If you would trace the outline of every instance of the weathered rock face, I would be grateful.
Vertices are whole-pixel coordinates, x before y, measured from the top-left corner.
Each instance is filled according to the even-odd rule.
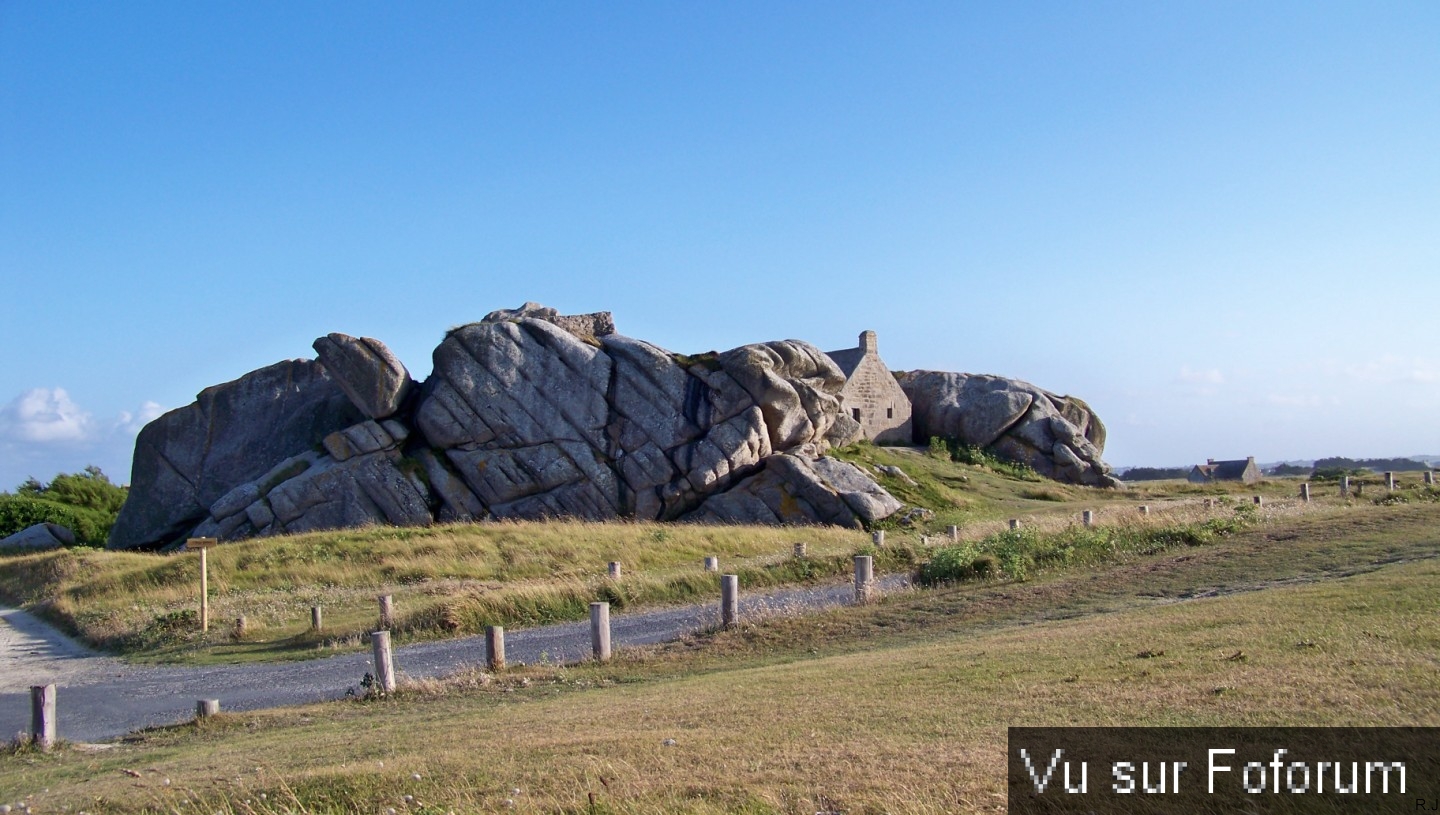
[[[111,548],[168,546],[198,535],[228,539],[376,523],[407,525],[492,518],[699,519],[735,522],[860,524],[886,517],[901,505],[859,470],[820,455],[830,446],[858,439],[859,426],[838,410],[844,376],[825,353],[794,340],[744,346],[728,352],[687,358],[615,333],[609,313],[568,317],[529,302],[450,332],[434,353],[434,373],[410,395],[410,376],[381,342],[333,334],[315,341],[319,362],[283,363],[204,392],[196,404],[165,415],[141,432],[130,496],[110,541]]]
[[[33,525],[0,540],[0,553],[11,552],[34,552],[60,548],[74,545],[76,540],[72,531],[64,526],[46,522]]]
[[[320,364],[328,370],[332,378],[356,407],[370,419],[382,419],[397,413],[415,384],[404,366],[382,342],[369,338],[356,338],[344,334],[332,333],[315,341],[313,345]]]
[[[962,443],[990,449],[1001,455],[1032,467],[1041,475],[1062,481],[1093,486],[1122,487],[1121,482],[1109,475],[1109,468],[1101,458],[1105,437],[1105,426],[1083,401],[1072,397],[1061,397],[1025,382],[995,376],[914,370],[898,375],[898,380],[912,402],[915,437],[918,442],[935,436],[959,439]]]
[[[733,489],[707,498],[686,520],[715,523],[796,524],[820,522],[837,525],[855,527],[887,517],[900,509],[902,504],[852,464],[828,457],[812,458],[780,453],[766,459],[763,471]]]
[[[147,425],[137,437],[130,492],[109,538],[110,548],[152,548],[180,541],[208,517],[211,506],[232,490],[264,475],[277,463],[318,447],[327,435],[362,421],[363,417],[319,362],[295,359],[260,369],[232,382],[204,389],[193,404],[167,413]]]

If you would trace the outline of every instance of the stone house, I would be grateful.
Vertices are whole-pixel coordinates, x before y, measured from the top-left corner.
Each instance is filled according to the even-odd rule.
[[[1189,482],[1199,484],[1211,483],[1215,481],[1239,481],[1247,485],[1258,483],[1261,479],[1262,474],[1253,456],[1243,460],[1217,461],[1209,458],[1206,464],[1196,465],[1187,477]]]
[[[860,424],[865,438],[874,442],[912,444],[911,403],[878,353],[876,331],[864,331],[859,336],[859,347],[826,353],[845,374],[847,381],[840,394],[842,407]]]

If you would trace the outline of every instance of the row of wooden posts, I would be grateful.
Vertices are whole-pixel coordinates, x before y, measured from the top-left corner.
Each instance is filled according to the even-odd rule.
[[[379,630],[371,632],[375,688],[384,693],[393,693],[397,685],[390,630],[395,625],[393,595],[380,595],[378,599],[380,614]],[[32,744],[42,751],[50,751],[56,740],[56,685],[32,686],[32,711],[31,732]],[[592,602],[590,606],[590,626],[593,659],[603,662],[609,660],[613,653],[608,602]],[[854,559],[854,598],[861,605],[873,601],[878,593],[875,584],[872,555],[856,555]],[[721,575],[720,615],[722,627],[733,628],[739,624],[739,577],[734,574]],[[493,672],[503,670],[506,664],[504,626],[488,626],[485,635],[487,669]],[[220,713],[219,699],[203,699],[196,702],[196,719],[203,719]],[[311,608],[312,628],[318,631],[322,626],[322,613],[320,605]],[[622,571],[620,562],[610,562],[607,575],[612,579],[620,579]],[[704,566],[707,571],[718,571],[718,557],[705,557]],[[806,543],[796,543],[794,550],[795,557],[806,557]],[[874,540],[883,545],[883,532],[876,532]],[[237,628],[243,630],[245,624],[243,616],[237,620]],[[201,548],[202,559],[206,548]]]

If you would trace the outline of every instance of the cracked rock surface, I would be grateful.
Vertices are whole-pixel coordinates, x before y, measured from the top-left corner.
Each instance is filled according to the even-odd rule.
[[[332,333],[314,343],[319,359],[279,363],[202,392],[195,403],[166,414],[145,427],[137,441],[131,492],[109,541],[110,548],[166,548],[198,535],[226,540],[378,523],[400,525],[488,519],[582,518],[861,525],[886,517],[902,506],[859,469],[822,455],[830,447],[859,439],[859,426],[839,410],[844,376],[827,355],[807,343],[791,340],[748,345],[722,353],[683,356],[617,333],[609,313],[565,317],[535,303],[451,330],[433,353],[433,373],[418,385],[380,341]]]
[[[1007,459],[1024,463],[1046,478],[1084,485],[1123,488],[1102,459],[1106,430],[1098,417],[1080,398],[1062,397],[1022,381],[995,376],[933,371],[913,371],[897,374],[897,379],[912,403],[912,418],[916,441],[937,437],[954,438],[965,444],[992,450]]]

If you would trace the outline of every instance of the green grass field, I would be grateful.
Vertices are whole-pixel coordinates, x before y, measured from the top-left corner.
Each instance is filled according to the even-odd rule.
[[[1126,493],[1101,493],[972,470],[962,482],[948,464],[940,469],[966,504],[939,511],[930,528],[887,533],[923,560],[945,523],[963,515],[963,540],[984,543],[1011,517],[1024,517],[1047,541],[1072,529],[1081,508],[1095,508],[1102,522],[1145,533],[1203,523],[1210,513],[1254,516],[1228,534],[1113,552],[1106,558],[1048,562],[1019,581],[1000,576],[893,594],[875,605],[776,618],[663,646],[620,650],[612,663],[523,668],[492,676],[478,672],[403,687],[395,696],[244,714],[142,733],[100,752],[70,745],[46,756],[18,746],[0,757],[0,801],[30,796],[34,811],[286,813],[294,812],[845,813],[1003,812],[1005,728],[1020,725],[1440,725],[1440,591],[1440,504],[1417,491],[1408,502],[1293,500],[1294,482],[1266,483],[1262,508],[1236,513],[1253,492],[1161,484]],[[614,556],[606,534],[641,543],[660,530],[676,536],[643,555],[626,553],[627,570],[647,579],[690,569],[703,553],[778,565],[801,530],[772,530],[774,538],[735,543],[753,530],[549,525],[559,529],[550,546],[590,534],[596,545],[552,558],[588,575]],[[125,586],[104,560],[83,561],[33,596],[83,585],[82,575]],[[809,544],[840,560],[869,539],[860,532],[817,531]],[[919,453],[871,448],[862,455],[899,457],[927,490],[938,486]],[[309,588],[268,586],[229,582],[226,596],[268,592],[304,606]],[[373,566],[354,565],[351,587],[368,595],[394,585]],[[546,582],[534,563],[515,572],[515,582]],[[1064,492],[1065,501],[1024,497],[1020,492],[1042,488]],[[456,530],[419,530],[411,541],[434,541]],[[506,582],[502,572],[446,578]],[[21,567],[0,562],[10,592]],[[225,645],[186,645],[215,659]],[[549,527],[539,525],[516,536],[539,539]],[[236,569],[247,545],[231,547]],[[1207,511],[1202,497],[1228,498]]]

